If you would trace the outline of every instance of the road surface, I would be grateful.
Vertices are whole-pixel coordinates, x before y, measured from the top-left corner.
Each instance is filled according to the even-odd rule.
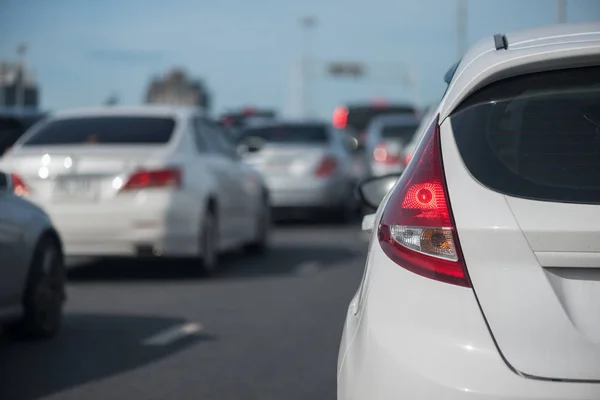
[[[0,399],[7,400],[103,400],[214,399],[307,400],[335,399],[335,371],[340,335],[347,306],[360,280],[366,254],[366,242],[358,224],[343,226],[294,224],[277,227],[274,233],[272,249],[268,255],[249,258],[233,255],[226,257],[224,268],[213,278],[197,278],[181,265],[132,262],[90,265],[70,273],[69,296],[63,330],[57,339],[44,343],[22,343],[0,339]]]

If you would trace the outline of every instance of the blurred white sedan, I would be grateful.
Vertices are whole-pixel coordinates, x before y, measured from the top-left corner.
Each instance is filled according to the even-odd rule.
[[[11,332],[21,337],[42,338],[50,338],[58,332],[61,322],[63,304],[65,299],[65,274],[61,240],[47,215],[38,207],[29,202],[14,195],[12,180],[9,174],[0,171],[0,325],[8,325]]]
[[[42,206],[52,218],[64,241],[67,256],[100,257],[171,257],[199,259],[198,270],[209,273],[216,269],[219,252],[243,246],[253,250],[265,250],[270,226],[268,193],[258,172],[239,161],[236,151],[224,137],[217,125],[196,108],[144,106],[140,107],[109,107],[61,112],[37,124],[14,145],[1,162],[1,166],[15,175],[15,192]]]

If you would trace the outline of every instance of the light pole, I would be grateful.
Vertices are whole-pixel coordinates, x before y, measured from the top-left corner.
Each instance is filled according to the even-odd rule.
[[[20,44],[17,48],[16,52],[18,57],[18,70],[15,83],[16,84],[15,103],[16,107],[21,109],[24,107],[25,99],[25,83],[26,73],[25,58],[27,50],[27,46],[24,44]]]
[[[303,31],[301,69],[300,100],[302,110],[301,114],[305,117],[309,117],[311,114],[310,109],[309,96],[310,65],[312,60],[312,56],[311,52],[312,48],[312,36],[314,29],[317,25],[317,19],[313,16],[304,16],[299,20]]]
[[[467,42],[467,33],[468,15],[468,11],[467,0],[456,0],[457,14],[456,26],[457,32],[457,60],[461,59],[464,54],[466,50]]]
[[[557,15],[558,23],[565,23],[566,19],[566,0],[557,0]]]

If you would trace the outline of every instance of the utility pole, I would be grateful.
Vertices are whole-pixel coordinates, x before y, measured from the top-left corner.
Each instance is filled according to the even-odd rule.
[[[467,36],[468,14],[468,9],[467,0],[456,0],[456,8],[457,6],[456,14],[457,18],[456,22],[457,42],[457,60],[461,59],[466,51],[467,43]]]
[[[301,60],[301,83],[299,86],[302,112],[301,113],[303,117],[307,118],[311,116],[309,93],[310,68],[312,57],[311,50],[312,52],[312,36],[314,29],[317,25],[317,19],[313,16],[305,16],[300,19],[301,26],[303,31],[302,57]]]
[[[17,108],[23,108],[25,103],[25,85],[26,71],[25,58],[27,50],[27,46],[24,44],[20,44],[17,48],[16,52],[18,57],[18,70],[15,83],[16,85],[16,93],[15,104]]]
[[[566,21],[566,0],[557,0],[557,15],[558,23],[565,23]]]

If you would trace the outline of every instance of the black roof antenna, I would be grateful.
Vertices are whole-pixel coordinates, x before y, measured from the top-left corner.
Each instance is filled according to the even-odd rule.
[[[496,50],[500,50],[502,49],[507,50],[508,48],[508,42],[506,36],[503,34],[495,34],[494,37],[494,41]]]

